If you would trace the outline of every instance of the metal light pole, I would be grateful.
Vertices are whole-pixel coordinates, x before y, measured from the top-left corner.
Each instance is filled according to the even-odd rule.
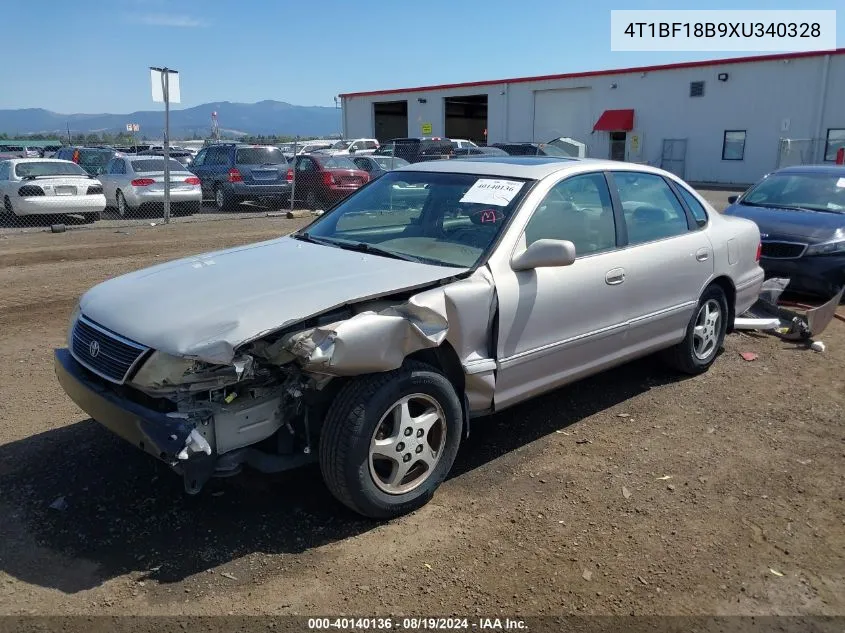
[[[151,71],[160,73],[162,94],[165,107],[164,155],[164,224],[169,223],[171,214],[170,203],[170,176],[169,153],[170,142],[169,123],[170,87],[170,74],[178,74],[178,71],[164,67],[150,67]],[[155,88],[154,90],[154,100],[155,98]]]

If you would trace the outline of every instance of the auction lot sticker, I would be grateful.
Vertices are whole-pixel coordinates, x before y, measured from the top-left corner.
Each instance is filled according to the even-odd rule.
[[[479,179],[473,185],[464,195],[459,202],[466,203],[487,204],[499,206],[507,206],[519,192],[524,184],[523,182],[497,179]]]

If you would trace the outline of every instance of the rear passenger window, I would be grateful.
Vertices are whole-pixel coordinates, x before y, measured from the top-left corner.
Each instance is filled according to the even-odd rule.
[[[702,227],[706,225],[708,218],[706,211],[701,203],[683,186],[676,184],[676,187],[687,206],[690,210],[699,226]]]
[[[681,204],[666,181],[660,175],[634,172],[612,172],[627,223],[629,244],[637,244],[658,240],[682,234],[688,231],[687,217]]]
[[[539,239],[567,240],[574,243],[577,257],[607,250],[616,247],[615,223],[610,195],[605,178],[600,172],[575,176],[564,180],[554,186],[537,208],[525,228],[526,247]]]

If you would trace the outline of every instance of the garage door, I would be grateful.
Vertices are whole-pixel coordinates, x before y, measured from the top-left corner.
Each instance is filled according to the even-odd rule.
[[[535,91],[534,108],[534,142],[545,142],[558,137],[570,137],[587,143],[592,126],[590,100],[591,102],[591,88],[574,88],[572,89],[563,89]]]

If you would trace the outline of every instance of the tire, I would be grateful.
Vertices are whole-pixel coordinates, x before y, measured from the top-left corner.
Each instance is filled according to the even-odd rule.
[[[123,194],[120,190],[116,190],[116,203],[118,214],[122,217],[126,217],[131,214],[132,210],[126,202],[125,198]]]
[[[16,216],[9,196],[4,196],[4,211],[12,217]]]
[[[225,211],[230,210],[235,206],[237,201],[235,199],[231,194],[227,192],[225,188],[220,185],[216,185],[214,189],[214,198],[215,206],[218,211]]]
[[[700,374],[708,370],[715,360],[723,345],[727,327],[728,305],[724,291],[717,285],[710,285],[702,294],[687,327],[685,339],[664,352],[664,359],[673,368],[685,374],[694,375]]]
[[[463,426],[462,408],[457,394],[448,379],[431,366],[417,362],[406,362],[400,369],[354,378],[340,389],[327,413],[319,444],[320,467],[327,487],[340,502],[361,515],[375,519],[388,519],[408,513],[426,504],[446,477],[454,462],[460,443]],[[402,401],[409,401],[406,418],[404,427],[390,412],[401,408]],[[404,478],[396,476],[404,464],[407,474]],[[387,459],[371,451],[397,456]]]
[[[87,223],[93,223],[101,219],[101,214],[98,212],[89,212],[83,214],[84,221]]]
[[[320,206],[320,202],[318,197],[313,190],[309,190],[305,198],[305,208],[312,211],[318,209]]]

